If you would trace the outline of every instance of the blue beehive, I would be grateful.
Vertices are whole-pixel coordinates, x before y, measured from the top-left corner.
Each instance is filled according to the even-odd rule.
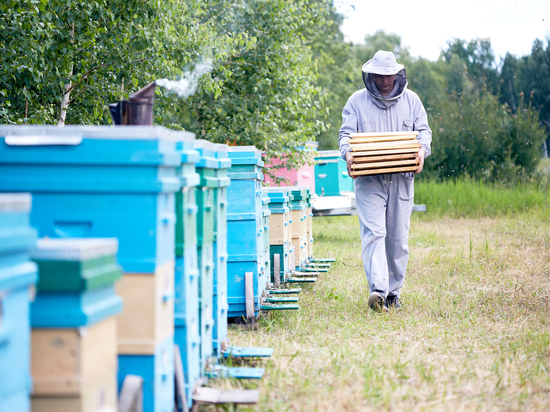
[[[62,128],[43,126],[2,126],[0,130],[0,191],[28,191],[33,193],[33,212],[31,216],[31,224],[36,227],[41,237],[118,237],[120,242],[119,261],[125,271],[151,273],[157,266],[174,260],[174,195],[181,185],[175,168],[181,164],[181,156],[178,152],[176,133],[160,127],[105,127],[69,126]]]
[[[29,287],[37,281],[37,269],[35,264],[29,261],[28,251],[33,244],[37,234],[29,225],[29,216],[31,205],[31,197],[27,194],[5,194],[0,196],[0,411],[26,411],[30,409],[29,397],[32,387],[32,381],[30,375],[30,346],[29,303]]]
[[[118,237],[120,246],[118,259],[125,272],[122,281],[117,284],[117,293],[124,298],[124,312],[118,316],[118,352],[141,360],[134,363],[141,365],[156,364],[160,346],[173,341],[174,336],[175,192],[181,190],[183,167],[182,160],[186,149],[181,142],[193,139],[193,135],[176,132],[160,127],[104,127],[68,126],[63,128],[26,126],[22,127],[0,127],[0,190],[27,190],[35,193],[36,201],[30,221],[44,237]],[[157,406],[173,400],[174,388],[172,381],[165,383],[171,389],[171,396],[164,391],[150,392],[153,407],[144,410],[158,410]],[[156,373],[154,369],[132,370],[143,377]],[[119,382],[124,378],[124,369],[120,369]]]
[[[262,179],[261,168],[264,164],[261,158],[261,152],[254,147],[248,146],[244,147],[229,147],[229,156],[232,161],[232,166],[229,170],[228,175],[231,179],[231,185],[228,189],[228,236],[227,240],[228,256],[227,268],[229,317],[237,317],[246,316],[246,273],[251,273],[254,307],[254,315],[257,315],[260,307],[260,300],[268,282],[268,274],[266,269],[263,231],[264,233],[261,183]]]

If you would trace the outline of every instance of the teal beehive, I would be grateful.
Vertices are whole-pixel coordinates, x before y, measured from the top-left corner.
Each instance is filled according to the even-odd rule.
[[[353,191],[353,179],[348,175],[346,162],[342,158],[338,150],[331,150],[327,151],[319,151],[316,158],[315,173],[315,193],[320,196],[339,196],[343,192]]]

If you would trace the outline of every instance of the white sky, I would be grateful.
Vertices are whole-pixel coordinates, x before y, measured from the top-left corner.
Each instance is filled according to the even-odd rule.
[[[412,56],[435,60],[439,57],[440,51],[447,48],[447,41],[457,38],[469,41],[476,38],[489,38],[498,64],[508,51],[519,57],[530,53],[533,42],[537,37],[546,43],[546,38],[550,36],[550,0],[460,0],[456,1],[434,0],[335,0],[337,8],[346,18],[341,28],[347,40],[356,43],[363,43],[365,35],[373,34],[379,30],[400,35],[403,46],[408,47]]]

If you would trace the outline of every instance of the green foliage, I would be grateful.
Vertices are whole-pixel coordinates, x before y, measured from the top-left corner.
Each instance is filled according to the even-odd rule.
[[[326,122],[326,128],[320,132],[317,138],[320,150],[338,149],[337,138],[339,129],[342,123],[341,110],[352,93],[364,87],[362,84],[360,68],[361,63],[354,54],[352,45],[344,41],[344,37],[339,27],[343,19],[331,6],[322,26],[312,32],[309,39],[313,55],[318,65],[318,75],[316,83],[321,89],[321,93],[324,99],[324,109],[320,118]]]
[[[115,1],[50,0],[10,1],[0,6],[0,58],[3,62],[3,69],[0,73],[0,104],[4,109],[0,114],[2,121],[6,123],[56,123],[60,116],[60,106],[64,94],[68,97],[67,121],[77,124],[99,124],[111,121],[106,104],[117,100],[157,78],[176,75],[185,64],[195,60],[205,50],[212,55],[220,49],[228,50],[222,58],[231,52],[236,40],[229,36],[219,38],[211,24],[200,21],[205,16],[206,2],[135,0]],[[216,83],[211,83],[209,88],[216,91]]]
[[[239,51],[214,67],[212,77],[220,82],[222,88],[219,94],[202,89],[186,101],[179,101],[170,122],[179,123],[199,136],[212,141],[240,145],[253,145],[266,152],[268,158],[286,158],[288,166],[304,163],[307,159],[304,152],[295,150],[297,146],[303,146],[308,140],[312,140],[323,127],[323,119],[317,116],[321,112],[319,90],[315,85],[316,72],[310,49],[306,40],[307,31],[323,24],[325,2],[296,1],[286,2],[274,0],[235,0],[229,9],[226,1],[210,1],[208,17],[223,35],[248,36],[255,41],[251,47],[242,47]]]

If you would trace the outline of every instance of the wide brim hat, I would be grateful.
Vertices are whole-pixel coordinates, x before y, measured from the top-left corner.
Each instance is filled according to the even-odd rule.
[[[374,55],[373,59],[370,60],[363,65],[362,70],[364,74],[373,73],[371,74],[388,75],[393,75],[398,73],[404,69],[404,65],[397,63],[395,56],[392,52],[380,50]]]

